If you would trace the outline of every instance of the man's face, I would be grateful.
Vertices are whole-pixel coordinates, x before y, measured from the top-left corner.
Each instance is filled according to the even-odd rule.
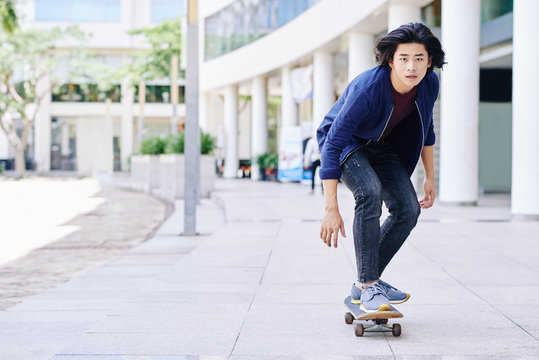
[[[399,44],[394,54],[393,58],[389,63],[391,69],[391,81],[394,88],[400,93],[407,93],[423,79],[428,69],[431,65],[432,59],[428,54],[423,44],[413,43],[406,43],[404,44]]]

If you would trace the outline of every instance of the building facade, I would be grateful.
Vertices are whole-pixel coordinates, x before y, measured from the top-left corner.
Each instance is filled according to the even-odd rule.
[[[324,116],[352,78],[374,65],[373,47],[376,39],[404,23],[424,22],[441,38],[448,64],[439,73],[441,81],[440,97],[435,106],[435,129],[437,136],[435,159],[439,201],[458,205],[475,205],[481,193],[512,193],[512,214],[518,218],[539,219],[539,143],[534,139],[539,133],[539,118],[534,110],[533,87],[539,81],[539,71],[533,63],[537,51],[532,45],[539,35],[533,23],[539,11],[539,2],[526,0],[210,0],[198,0],[200,92],[200,127],[218,138],[217,156],[224,160],[224,177],[237,177],[240,162],[252,159],[268,150],[277,151],[284,127],[300,127],[303,138],[311,137]],[[135,149],[140,135],[167,133],[172,112],[166,88],[169,82],[148,89],[158,100],[146,104],[142,114],[136,98],[125,85],[117,84],[121,99],[107,103],[80,91],[76,84],[43,106],[34,130],[33,156],[39,170],[48,171],[61,167],[83,169],[87,172],[127,168],[128,157]],[[126,31],[156,23],[168,17],[185,14],[186,1],[166,0],[34,0],[25,5],[26,26],[43,27],[76,23],[84,30],[94,34],[87,47],[100,52],[109,63],[124,63],[131,52],[141,47]],[[96,158],[95,143],[110,143],[109,138],[114,138],[114,147]],[[421,190],[422,166],[418,166],[413,178],[416,188]],[[0,158],[9,157],[7,142],[0,136]],[[181,103],[177,110],[179,118],[184,118],[185,108]],[[136,120],[143,115],[145,121],[142,127]]]
[[[185,117],[185,105],[183,99],[184,79],[178,79],[179,103],[174,111],[172,104],[170,78],[159,81],[139,84],[133,88],[127,82],[119,83],[109,92],[101,92],[95,84],[82,82],[76,83],[64,83],[58,92],[49,94],[39,109],[27,153],[27,166],[41,172],[60,170],[76,171],[81,175],[90,175],[101,172],[127,170],[129,166],[129,156],[136,151],[142,138],[154,135],[169,134],[171,127],[171,119],[175,111],[177,123],[183,122]],[[84,48],[99,57],[95,60],[114,68],[127,63],[133,53],[145,48],[140,38],[127,34],[131,30],[154,26],[162,21],[186,16],[186,0],[32,0],[19,3],[18,11],[22,28],[46,29],[76,25],[84,32],[90,35],[84,43]],[[12,159],[15,155],[4,134],[0,132],[0,159]],[[61,80],[68,64],[60,59],[51,76]],[[50,88],[50,77],[41,86]],[[59,47],[70,45],[58,44]]]
[[[210,0],[199,2],[201,43],[200,85],[203,122],[215,133],[222,132],[224,140],[225,177],[235,177],[240,159],[253,157],[268,150],[268,134],[273,122],[279,128],[295,125],[305,129],[303,137],[311,136],[347,83],[362,71],[374,66],[373,46],[377,38],[402,24],[410,22],[424,22],[441,38],[448,64],[439,74],[441,81],[440,97],[435,107],[435,126],[438,137],[435,149],[438,192],[441,202],[459,205],[475,205],[481,193],[512,192],[512,213],[516,218],[539,219],[539,147],[534,139],[539,133],[539,116],[533,113],[533,84],[539,80],[536,68],[530,63],[536,54],[531,38],[539,38],[538,30],[533,25],[533,16],[539,14],[538,2],[523,0],[376,0],[368,1],[346,0],[257,0]],[[299,69],[312,72],[311,96],[305,101],[295,101],[295,88],[299,86],[294,78]],[[273,96],[280,97],[279,110],[274,119],[268,119],[268,100]],[[413,177],[416,188],[421,189],[422,167],[418,166]],[[249,99],[250,104],[242,105],[243,99]]]

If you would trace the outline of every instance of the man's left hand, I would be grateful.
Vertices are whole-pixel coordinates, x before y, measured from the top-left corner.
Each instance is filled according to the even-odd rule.
[[[427,209],[431,207],[434,203],[435,197],[436,197],[435,188],[435,183],[433,179],[432,180],[428,179],[425,179],[424,184],[424,192],[425,196],[424,197],[419,203],[421,208],[423,209]]]

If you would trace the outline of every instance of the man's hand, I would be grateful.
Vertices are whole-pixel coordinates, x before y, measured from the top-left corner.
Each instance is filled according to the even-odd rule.
[[[434,203],[435,197],[436,197],[435,190],[435,183],[433,179],[428,179],[426,178],[424,182],[424,193],[425,195],[423,199],[419,202],[421,208],[426,209],[430,208]]]
[[[326,210],[322,223],[321,227],[320,236],[322,240],[326,243],[328,247],[331,247],[333,238],[333,246],[337,249],[338,239],[338,234],[340,230],[342,236],[346,238],[344,223],[340,214],[338,210]]]

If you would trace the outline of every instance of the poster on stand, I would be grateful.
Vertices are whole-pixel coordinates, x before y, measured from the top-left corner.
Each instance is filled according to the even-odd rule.
[[[278,180],[284,182],[301,181],[303,174],[303,154],[302,147],[301,126],[283,126],[281,129],[279,145],[279,157]]]

